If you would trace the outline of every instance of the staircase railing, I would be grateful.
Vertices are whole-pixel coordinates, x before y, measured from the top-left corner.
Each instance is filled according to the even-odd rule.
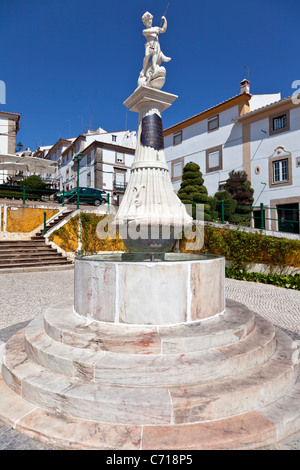
[[[47,216],[48,214],[48,216],[54,212],[58,211],[56,210],[58,209],[55,209],[53,210],[49,213],[47,214],[47,212],[44,212],[44,223],[43,234],[45,235],[47,231]]]

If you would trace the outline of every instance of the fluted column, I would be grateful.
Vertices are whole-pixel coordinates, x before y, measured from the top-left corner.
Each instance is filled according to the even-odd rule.
[[[161,115],[175,100],[177,96],[148,87],[141,86],[124,103],[131,111],[138,112],[139,116],[137,143],[134,162],[131,168],[130,180],[120,207],[115,219],[115,223],[120,231],[125,244],[130,251],[167,251],[172,248],[173,244],[184,226],[191,223],[191,218],[173,189],[165,157],[163,141],[163,129]],[[132,236],[135,227],[140,236],[136,233]]]

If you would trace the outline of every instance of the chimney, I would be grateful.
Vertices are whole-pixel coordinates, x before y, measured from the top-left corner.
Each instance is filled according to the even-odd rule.
[[[243,94],[243,93],[250,94],[250,84],[249,80],[245,79],[241,81],[240,86],[240,93]]]

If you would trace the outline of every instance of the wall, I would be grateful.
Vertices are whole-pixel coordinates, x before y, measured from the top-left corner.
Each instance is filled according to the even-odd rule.
[[[171,175],[171,161],[177,158],[184,157],[184,165],[191,161],[195,162],[199,165],[205,181],[204,183],[207,188],[209,195],[212,195],[219,190],[219,181],[225,181],[228,177],[228,172],[234,169],[243,169],[242,140],[242,125],[233,121],[238,115],[239,110],[237,105],[219,114],[219,129],[207,133],[207,119],[183,129],[183,140],[181,144],[173,146],[173,135],[169,135],[165,137],[165,154]],[[223,168],[206,174],[206,150],[220,145],[223,147]],[[174,190],[178,191],[181,181],[173,182]]]
[[[8,137],[4,135],[0,135],[0,153],[7,154],[8,152]],[[6,118],[0,118],[0,134],[6,134],[8,131],[8,119]],[[0,173],[0,184],[1,184],[6,180],[7,176],[7,171],[5,170],[1,170]]]
[[[47,220],[52,217],[60,211],[57,209],[53,211],[53,209],[45,208],[27,207],[1,206],[1,223],[0,227],[2,232],[17,233],[29,233],[33,231],[42,225],[44,221],[44,212],[48,213],[47,214]]]
[[[269,118],[265,118],[251,123],[251,151],[252,173],[252,185],[255,192],[255,205],[262,203],[268,206],[271,206],[271,201],[280,199],[295,198],[300,197],[299,189],[300,185],[300,167],[296,167],[296,157],[300,157],[300,107],[292,107],[290,110],[290,130],[273,135],[269,135]],[[274,155],[275,150],[279,147],[283,147],[282,156],[286,153],[291,155],[292,175],[292,185],[279,185],[275,187],[270,187],[269,182],[269,158]],[[260,173],[255,172],[259,166]]]

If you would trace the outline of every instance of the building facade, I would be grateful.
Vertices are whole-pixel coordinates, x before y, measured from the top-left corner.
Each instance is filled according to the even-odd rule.
[[[11,155],[15,155],[16,149],[16,137],[20,127],[20,114],[6,112],[0,111],[0,156],[8,154]],[[6,182],[8,177],[10,177],[12,173],[10,170],[1,170],[0,177],[0,185]]]
[[[171,177],[175,191],[179,191],[184,165],[192,160],[200,166],[209,195],[213,196],[218,191],[223,190],[230,171],[245,171],[254,189],[254,207],[264,203],[265,225],[267,229],[286,231],[299,232],[300,186],[300,107],[293,103],[292,97],[282,100],[280,94],[251,95],[248,80],[242,80],[240,94],[199,114],[169,128],[164,131],[165,143],[165,151]],[[289,225],[283,221],[291,219],[293,223]]]
[[[243,149],[244,165],[248,171],[254,191],[254,205],[264,204],[265,208],[266,228],[275,230],[299,233],[300,185],[300,106],[294,103],[292,97],[289,97],[253,111],[238,119],[238,123],[242,125],[242,132],[244,136]]]
[[[88,187],[102,189],[111,193],[115,192],[121,196],[124,192],[129,179],[130,169],[133,162],[136,144],[136,132],[120,131],[109,133],[100,128],[95,131],[90,131],[75,138],[69,139],[61,139],[49,149],[41,148],[37,149],[35,155],[52,161],[57,163],[57,171],[52,181],[52,185],[61,190],[68,191],[77,186],[78,170],[78,165],[74,157],[81,152],[82,156],[79,166],[79,183],[81,187]],[[46,176],[51,179],[51,175]]]

